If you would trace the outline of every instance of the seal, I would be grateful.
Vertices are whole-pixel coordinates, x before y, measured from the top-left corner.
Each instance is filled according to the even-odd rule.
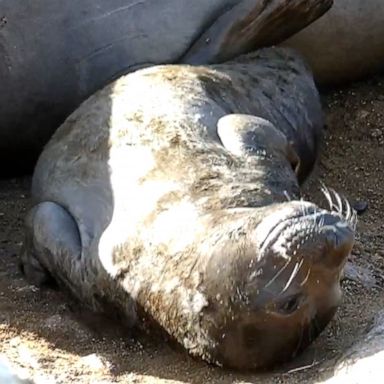
[[[156,1],[134,0],[66,0],[37,0],[32,3],[21,0],[0,0],[0,162],[8,165],[1,168],[1,175],[32,170],[38,155],[54,131],[82,101],[114,79],[138,68],[158,64],[185,62],[201,64],[230,59],[240,54],[259,47],[281,42],[323,14],[331,6],[332,0],[193,0],[160,0]]]
[[[85,101],[55,133],[39,158],[32,182],[33,205],[26,218],[26,232],[21,259],[23,271],[33,284],[42,284],[51,276],[80,300],[96,310],[107,311],[117,307],[125,317],[127,326],[154,326],[164,330],[191,354],[218,365],[240,369],[262,369],[290,359],[306,347],[332,318],[340,299],[339,279],[354,238],[354,216],[348,203],[343,203],[337,194],[328,199],[339,208],[328,211],[300,199],[299,179],[304,179],[314,163],[323,125],[323,117],[318,93],[309,70],[297,54],[282,48],[267,48],[224,64],[209,66],[167,65],[143,69],[120,78]]]
[[[327,13],[318,20],[286,41],[282,45],[297,49],[311,65],[317,84],[324,86],[334,86],[351,81],[360,79],[384,69],[384,2],[380,0],[337,0]]]

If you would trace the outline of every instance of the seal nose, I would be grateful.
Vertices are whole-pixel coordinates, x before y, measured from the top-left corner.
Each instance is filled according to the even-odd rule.
[[[319,217],[320,226],[319,231],[324,236],[326,244],[326,263],[333,267],[337,267],[344,263],[345,260],[351,252],[354,242],[354,230],[350,227],[349,223],[339,216],[329,213],[324,214]]]

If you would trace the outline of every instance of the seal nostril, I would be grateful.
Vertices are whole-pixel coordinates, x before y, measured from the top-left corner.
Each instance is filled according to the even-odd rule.
[[[277,312],[284,315],[289,315],[295,312],[299,307],[301,296],[302,295],[296,294],[298,295],[293,295],[287,298],[283,301],[277,304],[276,309]]]

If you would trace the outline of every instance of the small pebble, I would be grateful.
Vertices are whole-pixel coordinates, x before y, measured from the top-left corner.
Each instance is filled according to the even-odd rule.
[[[358,215],[365,213],[368,208],[368,202],[366,201],[358,201],[353,204],[353,208],[355,209]]]
[[[94,370],[102,370],[108,367],[108,363],[102,360],[104,359],[96,354],[91,354],[86,356],[85,356],[81,359],[83,363],[84,364],[90,368]]]

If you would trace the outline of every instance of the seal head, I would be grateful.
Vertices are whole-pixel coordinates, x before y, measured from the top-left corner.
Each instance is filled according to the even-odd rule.
[[[202,285],[202,290],[209,299],[209,304],[204,310],[204,325],[215,342],[211,352],[213,360],[223,365],[241,369],[265,368],[291,359],[307,347],[331,320],[340,301],[341,294],[339,281],[346,259],[350,252],[354,241],[355,215],[343,217],[340,213],[321,210],[312,204],[298,201],[279,204],[259,209],[256,215],[249,212],[245,213],[244,225],[235,229],[217,243],[207,266],[205,281]]]

